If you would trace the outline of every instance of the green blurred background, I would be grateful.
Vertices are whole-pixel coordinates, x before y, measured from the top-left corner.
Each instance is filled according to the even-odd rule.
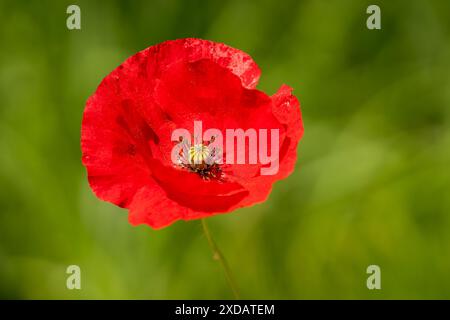
[[[95,198],[88,186],[85,171],[80,160],[80,124],[85,101],[104,77],[129,56],[149,46],[169,39],[196,37],[222,42],[249,53],[263,70],[259,88],[272,95],[283,82],[293,87],[301,102],[306,133],[299,146],[299,159],[296,170],[288,179],[278,182],[266,203],[208,219],[209,226],[235,274],[243,298],[301,299],[306,298],[450,298],[450,2],[446,0],[384,1],[325,0],[221,1],[10,1],[0,0],[0,298],[94,298],[157,299],[232,298],[218,263],[213,260],[199,221],[181,222],[157,232],[145,226],[133,227],[127,223],[127,212]],[[367,30],[366,7],[377,3],[382,9],[382,30]],[[66,290],[66,267],[71,264],[80,265],[82,290]],[[381,266],[382,290],[366,289],[366,267],[372,264]],[[66,6],[76,3],[81,7],[81,30],[66,29]]]

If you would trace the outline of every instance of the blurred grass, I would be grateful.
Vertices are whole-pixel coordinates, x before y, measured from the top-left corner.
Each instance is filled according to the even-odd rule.
[[[82,12],[82,31],[70,31],[65,28],[66,8],[73,1],[10,1],[0,0],[0,298],[170,298],[231,298],[219,266],[212,259],[198,222],[181,222],[159,231],[129,225],[125,211],[96,199],[88,187],[80,156],[79,139],[81,118],[85,101],[105,75],[133,53],[159,42],[182,37],[198,37],[226,43],[250,53],[263,71],[259,87],[272,95],[283,82],[293,87],[301,102],[306,131],[299,148],[299,161],[295,174],[277,185],[266,203],[209,219],[209,223],[216,240],[227,257],[245,298],[450,298],[450,171],[450,4],[447,0],[377,1],[382,10],[382,31],[370,31],[365,28],[366,8],[372,1],[331,0],[327,1],[181,1],[169,0],[141,1],[76,1]],[[366,267],[371,264],[380,265],[382,272],[382,291],[369,291],[366,287]],[[82,272],[82,290],[67,291],[65,269],[70,264],[80,265]]]

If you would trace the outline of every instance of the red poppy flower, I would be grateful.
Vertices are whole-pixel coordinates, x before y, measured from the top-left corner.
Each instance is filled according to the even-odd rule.
[[[291,88],[284,84],[275,95],[269,96],[255,88],[261,72],[250,56],[241,51],[219,43],[197,39],[182,39],[163,43],[148,48],[132,56],[107,76],[87,102],[83,117],[81,137],[82,160],[87,169],[90,186],[96,195],[101,199],[129,209],[129,220],[132,225],[147,224],[154,228],[161,228],[181,219],[190,220],[233,211],[238,208],[265,201],[271,191],[273,183],[288,176],[295,167],[297,145],[303,133],[303,128],[298,99],[291,94]],[[204,131],[210,128],[216,128],[225,135],[228,128],[255,129],[277,129],[279,133],[278,171],[269,175],[263,175],[261,169],[268,166],[261,161],[251,164],[203,164],[201,154],[208,143],[199,139],[200,152],[189,150],[189,157],[200,159],[200,164],[174,164],[170,157],[173,149],[172,133],[178,128],[185,128],[190,132],[194,132],[194,121],[201,121]]]

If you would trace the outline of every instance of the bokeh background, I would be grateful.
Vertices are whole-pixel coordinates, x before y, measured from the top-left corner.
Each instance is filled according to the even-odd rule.
[[[129,56],[149,46],[169,39],[196,37],[222,42],[249,53],[263,70],[258,88],[272,95],[283,82],[293,87],[301,102],[306,133],[299,146],[299,159],[296,170],[288,179],[278,182],[266,203],[208,219],[209,226],[235,274],[243,298],[299,299],[450,298],[450,2],[446,0],[384,1],[324,0],[222,1],[176,0],[132,1],[22,1],[0,0],[0,298],[79,299],[157,299],[232,298],[219,265],[213,260],[199,221],[181,222],[157,232],[145,226],[133,227],[128,224],[126,211],[100,201],[90,191],[80,159],[80,124],[85,101],[105,76]],[[71,263],[81,266],[82,290],[66,290],[66,269]],[[367,30],[366,7],[377,3],[382,9],[382,30]],[[366,289],[366,267],[372,264],[381,266],[382,290]],[[77,3],[81,8],[81,30],[66,29],[66,7]]]

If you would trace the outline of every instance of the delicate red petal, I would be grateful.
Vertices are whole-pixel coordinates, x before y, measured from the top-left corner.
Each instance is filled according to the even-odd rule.
[[[273,175],[258,175],[249,180],[246,176],[239,176],[235,181],[241,184],[247,189],[252,191],[247,198],[240,203],[238,207],[246,206],[265,201],[270,193],[273,183],[290,175],[294,169],[297,158],[297,146],[304,132],[299,102],[297,98],[291,94],[292,90],[289,86],[283,85],[276,94],[272,96],[272,112],[286,129],[285,133],[286,135],[280,145],[279,159],[279,170],[277,174]]]
[[[209,128],[217,128],[223,130],[230,128],[240,128],[244,129],[251,128],[280,128],[280,123],[272,113],[270,97],[262,92],[243,88],[238,78],[226,69],[209,60],[202,60],[192,63],[184,62],[172,65],[161,78],[155,90],[155,99],[160,107],[178,126],[192,131],[194,121],[201,120],[203,124],[203,131]]]
[[[187,214],[188,209],[180,205],[168,198],[166,193],[157,183],[151,183],[139,189],[135,195],[132,202],[129,207],[129,221],[132,225],[147,224],[156,229],[164,227],[178,220]]]
[[[249,88],[255,88],[258,82],[260,74],[260,70],[256,64],[249,55],[239,50],[230,47],[224,44],[198,39],[189,38],[177,40],[168,41],[144,50],[153,61],[148,64],[148,70],[150,77],[160,78],[162,73],[170,66],[175,63],[184,62],[193,62],[205,59],[213,62],[228,69],[234,74],[240,78],[244,87]]]

